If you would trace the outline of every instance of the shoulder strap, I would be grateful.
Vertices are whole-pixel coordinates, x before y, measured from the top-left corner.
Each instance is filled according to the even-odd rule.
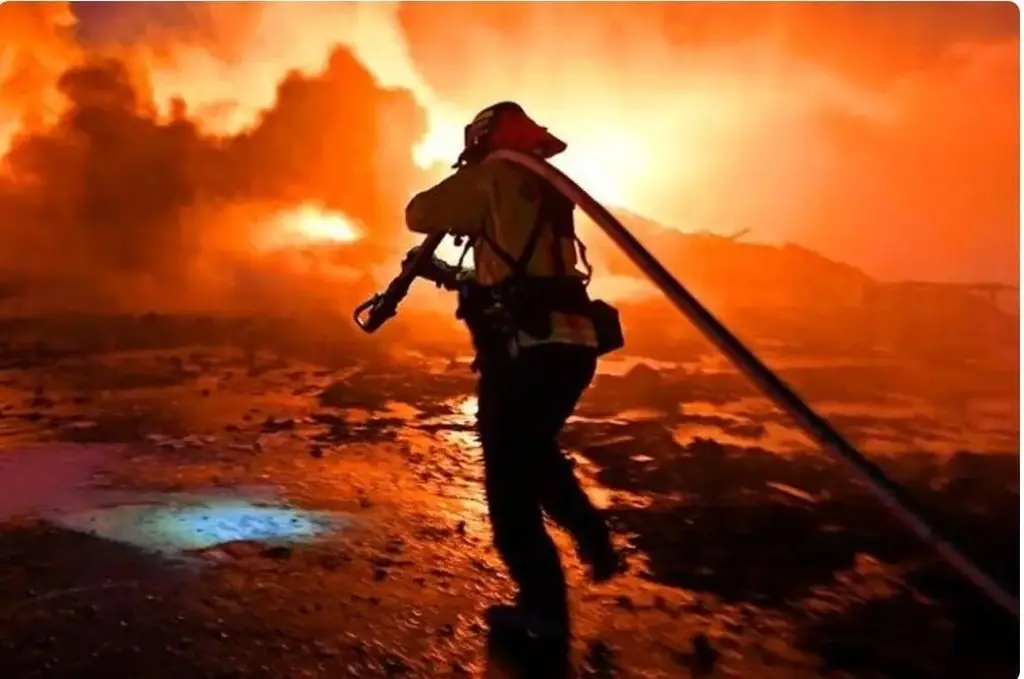
[[[513,259],[509,253],[502,248],[486,232],[479,235],[492,249],[512,270],[513,275],[523,275],[535,249],[546,220],[541,218],[531,232],[519,260]],[[564,275],[565,264],[560,245],[562,238],[572,238],[574,242],[574,247],[578,247],[579,257],[585,270],[584,285],[588,285],[592,279],[593,268],[588,259],[586,247],[573,228],[570,234],[553,233],[553,261],[560,275]],[[534,176],[543,180],[536,172],[530,171]]]
[[[494,238],[485,232],[483,232],[478,235],[478,239],[486,243],[493,252],[504,262],[511,268],[515,268],[515,260],[502,248],[498,245]]]
[[[494,238],[485,232],[480,234],[479,238],[487,243],[494,253],[510,268],[512,276],[519,278],[525,276],[527,267],[535,251],[545,224],[544,220],[538,220],[532,229],[518,259],[513,258],[508,252],[498,245]]]
[[[468,254],[473,247],[474,243],[473,239],[467,238],[457,263],[456,265],[459,270],[463,269],[464,262]]]
[[[549,224],[552,231],[551,250],[551,259],[554,270],[554,274],[558,277],[564,277],[568,273],[565,258],[564,246],[566,241],[570,241],[574,245],[580,241],[575,232],[575,226],[572,213],[575,206],[545,179],[545,195],[543,201],[544,221]]]
[[[557,213],[557,207],[552,204],[553,197],[547,193],[554,190],[543,178],[533,175],[532,180],[542,184],[541,204],[537,221],[530,232],[518,258],[514,258],[503,248],[497,244],[496,239],[485,231],[478,235],[509,268],[512,278],[522,278],[526,276],[526,271],[539,243],[540,237],[545,227],[550,227],[552,232],[551,255],[555,276],[566,276],[566,266],[562,249],[563,239],[571,239],[580,246],[580,256],[587,270],[586,282],[589,282],[591,268],[586,257],[585,247],[576,234],[570,221],[568,230],[561,227],[562,221],[559,214],[551,214],[553,210]]]
[[[529,234],[528,239],[518,260],[515,261],[512,268],[514,276],[521,277],[526,276],[526,270],[531,259],[536,249],[542,231],[545,225],[544,220],[538,220]]]
[[[584,285],[589,285],[593,272],[593,268],[588,259],[587,254],[587,247],[579,237],[574,234],[573,237],[574,241],[574,245],[578,248],[579,256],[585,270]]]
[[[552,236],[550,246],[550,254],[554,270],[554,274],[559,277],[565,276],[566,272],[566,268],[562,248],[563,235],[555,224],[555,222],[551,222],[552,226]]]

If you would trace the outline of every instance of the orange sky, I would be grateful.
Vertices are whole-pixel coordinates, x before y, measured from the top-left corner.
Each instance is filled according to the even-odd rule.
[[[415,145],[404,141],[414,126],[403,104],[377,104],[377,133],[353,151],[378,149],[372,160],[330,158],[329,135],[296,145],[281,136],[275,147],[307,165],[320,181],[334,164],[356,163],[349,173],[361,171],[409,192],[437,176],[458,151],[462,124],[478,109],[496,100],[515,99],[571,144],[560,165],[599,198],[683,230],[730,233],[749,227],[751,240],[798,242],[885,279],[1017,281],[1019,274],[1019,123],[1018,12],[1012,3],[812,4],[475,4],[180,4],[100,3],[77,6],[78,40],[40,24],[66,18],[57,10],[30,26],[0,19],[0,37],[15,48],[0,53],[0,138],[28,113],[43,119],[60,68],[114,40],[128,42],[134,76],[147,83],[160,110],[169,115],[171,96],[181,96],[203,130],[233,134],[257,123],[260,109],[274,105],[278,83],[290,68],[320,74],[333,42],[348,45],[380,85],[407,89],[421,114],[423,131]],[[393,212],[376,207],[354,216],[360,233]],[[427,174],[417,175],[389,160],[409,153]],[[283,119],[278,135],[304,134],[303,126]],[[275,200],[310,198],[297,190],[275,194]],[[329,81],[343,104],[345,78]],[[400,210],[403,196],[379,195]]]
[[[1018,12],[1014,4],[693,4],[609,5],[582,8],[565,5],[493,6],[455,12],[408,4],[400,14],[417,64],[435,91],[467,107],[509,96],[519,98],[572,144],[578,130],[591,162],[607,153],[625,182],[631,209],[685,229],[730,232],[751,227],[753,239],[797,241],[886,278],[1017,280],[1019,256]]]

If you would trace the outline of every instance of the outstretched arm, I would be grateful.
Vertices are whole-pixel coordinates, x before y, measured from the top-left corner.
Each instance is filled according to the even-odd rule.
[[[456,290],[459,286],[472,271],[449,264],[433,255],[428,261],[422,263],[417,271],[416,275],[448,290]],[[403,263],[403,268],[414,260],[420,250],[420,246],[416,246],[408,252]]]
[[[435,186],[414,196],[408,204],[406,210],[406,223],[409,230],[427,235],[443,232],[450,232],[457,235],[473,236],[482,231],[488,215],[489,205],[486,178],[487,168],[483,165],[465,166]]]

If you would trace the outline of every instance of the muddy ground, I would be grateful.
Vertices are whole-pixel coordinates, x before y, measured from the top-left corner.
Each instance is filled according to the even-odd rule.
[[[249,321],[149,317],[27,320],[2,325],[0,355],[0,677],[423,677],[510,676],[514,664],[491,657],[480,613],[511,590],[491,547],[482,500],[469,359],[454,351],[398,351],[376,338],[286,336]],[[631,574],[603,586],[587,586],[561,535],[572,582],[576,633],[572,662],[579,677],[1012,677],[1018,674],[1018,623],[992,606],[910,535],[832,460],[820,455],[790,422],[709,351],[697,346],[667,364],[626,356],[608,361],[563,438],[630,554]],[[878,356],[816,357],[778,350],[763,356],[816,407],[949,527],[970,553],[1016,594],[1019,571],[1019,411],[1017,366],[952,360],[913,363]],[[532,678],[554,673],[554,661],[540,652],[519,670]]]

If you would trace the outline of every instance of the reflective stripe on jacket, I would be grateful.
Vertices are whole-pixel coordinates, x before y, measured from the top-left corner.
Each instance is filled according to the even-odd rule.
[[[435,186],[413,197],[406,209],[406,224],[411,231],[427,235],[446,231],[473,239],[475,277],[482,286],[494,286],[511,274],[510,264],[495,251],[492,241],[515,261],[519,259],[536,224],[545,218],[542,208],[542,180],[528,170],[508,161],[493,161],[465,166]],[[552,316],[552,334],[547,338],[534,338],[521,332],[516,339],[519,346],[556,342],[597,347],[596,336],[592,322],[584,316],[554,312]],[[526,276],[549,277],[558,274],[553,249],[554,230],[545,225],[525,269]],[[578,260],[573,238],[561,238],[559,243],[562,261],[568,275],[585,276],[577,270]]]

